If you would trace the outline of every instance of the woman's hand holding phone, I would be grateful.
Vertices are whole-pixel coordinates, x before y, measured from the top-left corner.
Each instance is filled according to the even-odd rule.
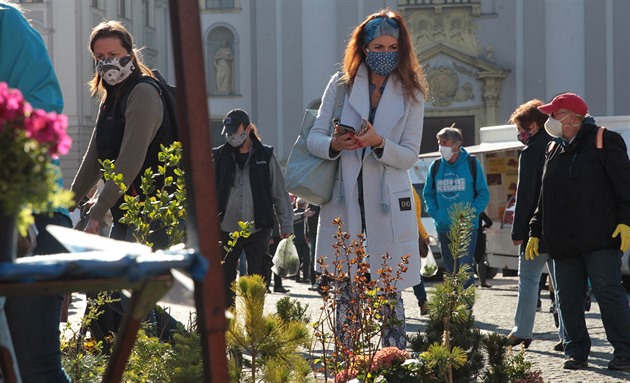
[[[354,128],[350,126],[338,123],[335,123],[335,128],[333,134],[333,139],[331,143],[331,150],[338,152],[342,150],[355,150],[359,148],[356,140],[356,136]]]
[[[377,146],[381,143],[383,139],[368,121],[362,119],[362,123],[358,134],[354,135],[354,139],[359,147],[364,147],[369,146],[373,147]]]
[[[355,129],[351,126],[339,123],[338,122],[335,126],[335,134],[336,136],[340,136],[348,134],[355,134]]]

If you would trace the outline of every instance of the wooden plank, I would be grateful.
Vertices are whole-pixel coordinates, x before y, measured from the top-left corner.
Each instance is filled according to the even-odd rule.
[[[178,116],[182,143],[184,148],[183,157],[187,179],[188,215],[187,228],[188,246],[198,251],[209,260],[210,268],[203,281],[195,283],[195,296],[204,362],[204,382],[224,383],[228,381],[225,334],[227,324],[225,316],[225,300],[215,193],[215,178],[210,149],[211,145],[205,75],[198,0],[169,0],[173,42],[178,104]]]

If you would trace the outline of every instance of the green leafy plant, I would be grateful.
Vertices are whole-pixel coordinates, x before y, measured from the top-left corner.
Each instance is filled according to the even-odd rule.
[[[61,337],[61,345],[62,365],[64,369],[72,379],[72,381],[89,383],[96,382],[100,382],[106,367],[108,356],[103,352],[103,348],[110,345],[104,345],[101,341],[97,342],[93,337],[87,335],[88,326],[92,321],[97,319],[102,313],[98,308],[106,304],[118,301],[110,297],[109,293],[105,292],[100,292],[88,305],[85,314],[80,320],[78,329],[73,328],[70,323],[66,323],[64,331],[67,335]],[[113,340],[110,336],[107,341]]]
[[[113,181],[119,188],[124,200],[120,207],[125,213],[120,222],[132,228],[135,241],[154,247],[150,240],[150,236],[154,231],[165,230],[171,246],[184,242],[185,230],[183,223],[186,218],[186,194],[184,172],[180,166],[182,151],[182,144],[176,141],[168,147],[161,145],[161,150],[158,156],[159,165],[155,174],[151,168],[146,169],[141,177],[140,194],[133,196],[125,193],[129,187],[124,184],[122,174],[115,172],[115,165],[113,161],[109,160],[100,161],[105,179]]]
[[[181,143],[177,142],[168,147],[161,146],[162,150],[157,157],[160,163],[155,174],[148,168],[141,178],[141,194],[137,196],[125,195],[125,203],[120,207],[126,211],[121,223],[129,224],[133,228],[136,241],[152,246],[148,239],[154,230],[165,230],[171,245],[184,241],[185,229],[182,223],[186,219],[184,173],[179,166],[182,152]],[[195,331],[196,327],[195,323],[189,323],[188,329],[181,327],[173,336],[173,340],[168,343],[160,342],[156,324],[143,324],[123,376],[124,382],[164,382],[195,383],[203,380],[203,368],[199,336]],[[100,382],[109,356],[102,350],[110,345],[99,343],[85,336],[87,325],[102,314],[98,307],[114,302],[107,293],[100,293],[93,302],[88,302],[88,311],[81,320],[79,331],[73,331],[72,326],[66,326],[70,336],[62,338],[62,365],[75,382]],[[122,175],[116,174],[113,161],[102,161],[104,177],[116,183],[123,193],[127,188],[122,181]]]
[[[221,264],[224,264],[228,254],[232,251],[236,244],[239,238],[248,238],[251,234],[254,227],[254,222],[252,221],[245,222],[240,220],[238,223],[240,230],[229,233],[230,240],[223,246],[226,252],[224,257],[221,262]]]

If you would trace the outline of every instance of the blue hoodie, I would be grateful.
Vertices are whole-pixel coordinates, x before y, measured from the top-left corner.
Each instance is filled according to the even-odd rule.
[[[458,159],[452,164],[442,159],[434,181],[431,175],[434,163],[430,166],[424,188],[423,195],[428,214],[432,216],[438,232],[446,232],[450,230],[451,221],[449,215],[449,208],[454,204],[460,202],[464,203],[469,202],[475,210],[476,216],[472,223],[474,228],[478,228],[479,216],[487,207],[490,197],[489,191],[484,173],[478,160],[475,159],[477,168],[476,183],[476,198],[473,179],[468,162],[469,154],[464,148],[460,148]]]
[[[54,111],[60,113],[63,108],[63,99],[61,90],[44,42],[37,30],[31,26],[25,17],[16,9],[6,4],[0,4],[0,81],[6,82],[10,88],[16,88],[20,90],[25,98],[33,107],[43,109],[48,112]]]
[[[48,112],[53,112],[61,113],[64,104],[61,90],[44,42],[40,34],[17,9],[7,4],[0,3],[0,81],[7,83],[9,87],[19,89],[26,100],[35,108],[42,109]],[[69,216],[68,210],[64,208],[58,208],[53,211]],[[62,186],[61,172],[56,181]],[[53,161],[54,165],[59,166],[59,159]]]

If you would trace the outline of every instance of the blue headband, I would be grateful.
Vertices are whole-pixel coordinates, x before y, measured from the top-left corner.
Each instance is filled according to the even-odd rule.
[[[378,37],[383,36],[391,36],[397,39],[399,38],[399,26],[395,19],[384,17],[378,17],[371,20],[365,25],[364,30],[364,43],[366,47],[369,42]]]

